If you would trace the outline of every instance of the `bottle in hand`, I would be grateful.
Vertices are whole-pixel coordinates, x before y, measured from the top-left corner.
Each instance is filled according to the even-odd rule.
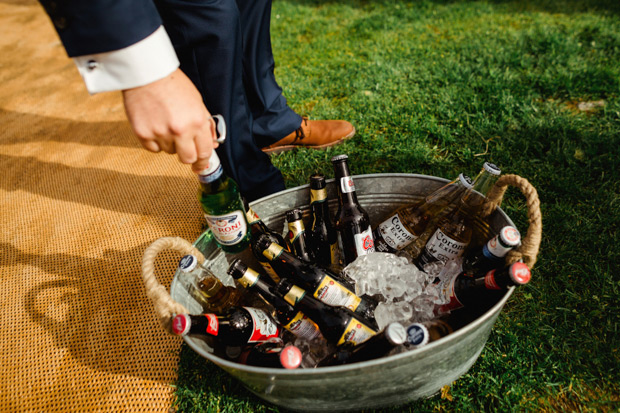
[[[331,159],[335,174],[335,182],[338,188],[339,204],[335,219],[335,227],[340,238],[342,251],[344,255],[344,261],[345,265],[354,261],[358,256],[368,254],[375,251],[373,235],[371,229],[369,215],[358,202],[355,185],[349,170],[347,155],[338,155]]]
[[[260,309],[249,307],[231,307],[223,314],[208,313],[200,315],[177,314],[172,321],[172,329],[174,334],[182,336],[186,335],[210,338],[218,344],[225,346],[239,347],[254,343],[264,342],[274,337],[279,337],[280,329],[267,313]]]
[[[214,149],[207,168],[198,174],[200,185],[198,197],[208,225],[211,230],[216,241],[223,251],[230,253],[237,253],[246,249],[250,242],[250,235],[243,205],[237,183],[225,174],[219,158]]]
[[[365,320],[354,313],[346,307],[328,305],[312,297],[302,288],[284,278],[276,285],[276,293],[294,307],[305,314],[317,324],[324,338],[330,343],[339,346],[347,342],[358,344],[363,342],[376,334],[376,330]]]

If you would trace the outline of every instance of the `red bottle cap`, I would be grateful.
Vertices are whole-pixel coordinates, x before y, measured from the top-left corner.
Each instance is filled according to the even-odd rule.
[[[518,285],[522,285],[526,284],[530,281],[531,275],[530,269],[527,266],[527,265],[521,262],[516,262],[509,267],[509,272],[510,276],[514,283]]]
[[[295,346],[290,345],[283,348],[280,353],[280,360],[283,367],[287,369],[296,369],[301,365],[302,357],[301,351]]]
[[[190,317],[186,314],[177,314],[172,321],[172,330],[174,334],[182,336],[188,333],[190,328],[191,322]]]

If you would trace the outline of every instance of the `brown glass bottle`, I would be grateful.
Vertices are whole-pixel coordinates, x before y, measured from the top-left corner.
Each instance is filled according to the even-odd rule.
[[[253,343],[263,342],[275,337],[279,337],[280,329],[267,313],[260,309],[249,307],[230,307],[225,313],[221,314],[210,313],[199,315],[179,314],[175,316],[172,322],[172,331],[177,335],[183,336],[187,335],[196,336],[211,337],[219,344],[227,346],[242,346]]]
[[[380,358],[386,356],[397,348],[405,343],[407,336],[404,327],[399,323],[394,322],[389,324],[380,332],[361,343],[356,345],[349,342],[338,347],[335,352],[330,355],[319,362],[317,367],[333,366],[338,365],[355,363]]]
[[[269,237],[272,241],[284,246],[290,251],[290,246],[285,241],[283,237],[275,231],[271,230],[261,219],[256,212],[252,209],[244,198],[243,200],[246,211],[246,216],[250,227],[251,239],[251,249],[254,256],[257,259],[264,270],[275,282],[279,281],[279,276],[273,269],[268,261],[257,246],[258,237],[263,234]]]
[[[333,269],[339,267],[339,260],[338,237],[337,232],[333,226],[330,216],[325,176],[321,174],[313,174],[310,178],[310,206],[312,213],[312,223],[310,227],[310,235],[311,249],[313,252],[316,263],[324,268],[328,268]]]
[[[299,258],[309,262],[313,261],[313,255],[310,248],[310,234],[306,230],[301,209],[295,208],[286,212],[286,216],[288,229],[287,239],[292,248],[292,252],[299,257]]]
[[[233,287],[223,285],[221,281],[207,268],[200,264],[194,255],[188,254],[181,259],[178,266],[180,273],[178,279],[180,283],[189,293],[202,307],[205,312],[214,312],[218,313],[223,311],[227,308],[235,305],[239,302],[241,295],[239,291]]]
[[[423,271],[425,266],[436,261],[446,262],[461,257],[471,240],[475,219],[479,213],[488,190],[493,186],[500,174],[500,170],[493,164],[486,162],[478,176],[474,179],[473,186],[465,191],[459,202],[458,206],[438,223],[437,228],[424,247],[420,255],[414,260],[414,264]]]
[[[329,305],[347,307],[367,320],[369,324],[374,324],[374,309],[377,303],[366,297],[360,297],[355,294],[353,288],[337,275],[326,269],[322,268],[315,264],[303,261],[294,255],[284,250],[282,246],[272,242],[267,237],[259,237],[258,244],[276,272],[280,275],[281,279],[288,278],[309,292],[315,298]]]
[[[247,266],[240,259],[235,259],[229,267],[228,274],[232,276],[238,283],[260,295],[265,301],[274,307],[274,317],[281,326],[295,335],[309,341],[321,340],[322,338],[320,331],[317,325],[300,311],[295,309],[279,296],[274,293],[275,283],[269,278],[261,277],[258,273]]]
[[[355,186],[348,167],[348,155],[338,155],[331,159],[334,168],[335,176],[335,182],[338,188],[339,204],[338,210],[335,217],[335,227],[340,238],[342,251],[344,255],[344,261],[345,265],[350,263],[355,260],[358,256],[367,254],[375,251],[373,237],[368,214],[361,206],[358,201]]]
[[[302,359],[302,354],[299,348],[293,345],[285,345],[281,339],[279,339],[258,344],[242,352],[236,362],[243,364],[260,367],[276,368],[295,369],[301,365]]]
[[[499,268],[504,266],[505,257],[509,251],[519,245],[521,239],[520,234],[516,228],[512,226],[506,226],[501,229],[497,235],[492,238],[480,247],[470,249],[463,257],[463,272],[472,277],[475,273],[485,273],[492,269]]]
[[[399,208],[374,229],[373,234],[376,251],[393,253],[403,249],[420,237],[424,232],[431,221],[436,218],[446,209],[454,206],[468,187],[471,187],[471,179],[461,173],[458,178],[443,186],[416,203]]]
[[[346,307],[328,305],[308,295],[304,289],[283,278],[276,286],[276,293],[286,300],[291,305],[305,314],[317,324],[323,336],[328,342],[339,346],[347,342],[351,342],[355,344],[361,343],[376,334],[376,330],[360,317]]]
[[[490,271],[483,275],[478,275],[474,277],[469,277],[463,272],[452,278],[440,283],[438,287],[448,302],[439,308],[439,314],[446,313],[464,307],[474,312],[486,310],[489,306],[497,302],[505,294],[508,287],[525,285],[530,281],[531,275],[530,271],[526,264],[520,262],[516,262],[504,268]]]

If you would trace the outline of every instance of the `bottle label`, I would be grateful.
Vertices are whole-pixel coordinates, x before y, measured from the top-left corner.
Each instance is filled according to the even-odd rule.
[[[243,307],[251,316],[253,323],[253,331],[247,343],[250,343],[266,341],[271,338],[279,336],[279,328],[270,318],[265,312],[259,309],[248,307]]]
[[[441,282],[437,285],[440,294],[444,297],[443,301],[447,303],[440,306],[440,313],[443,313],[460,308],[464,306],[457,298],[454,291],[454,287],[457,276],[448,279]]]
[[[355,185],[353,180],[349,175],[348,177],[344,177],[340,178],[340,188],[342,193],[348,193],[355,192],[356,190]]]
[[[271,279],[273,279],[276,283],[280,281],[280,278],[273,268],[270,264],[269,262],[260,262],[260,263],[264,270],[267,275],[269,275]]]
[[[354,240],[357,256],[368,254],[375,251],[374,244],[374,240],[372,234],[371,228],[370,227],[361,233],[354,235]]]
[[[355,345],[359,344],[367,340],[371,337],[377,333],[358,320],[354,318],[352,318],[347,325],[344,331],[337,344],[339,346],[347,342],[350,342]]]
[[[330,245],[330,263],[333,264],[337,264],[339,261],[339,256],[340,256],[339,252],[338,243],[336,242]]]
[[[502,234],[511,245],[505,245],[501,240],[499,235],[494,237],[486,243],[483,247],[483,254],[489,258],[494,259],[498,258],[505,257],[509,251],[513,248],[512,245],[518,244],[520,237],[519,232],[513,227],[507,227],[501,231],[504,233]],[[491,253],[491,256],[487,255]]]
[[[352,311],[355,311],[361,303],[361,299],[343,285],[331,277],[329,276],[325,276],[314,293],[314,297],[326,304],[334,306],[343,306],[348,308]]]
[[[205,215],[208,225],[216,239],[221,245],[231,246],[241,242],[247,233],[247,224],[242,211],[238,210],[228,214],[222,215]]]
[[[250,207],[246,213],[246,217],[249,224],[251,225],[261,220],[259,216],[258,216]]]
[[[259,278],[259,274],[250,268],[247,268],[246,272],[244,273],[242,277],[238,279],[239,284],[246,288],[249,288],[255,285]]]
[[[426,244],[425,249],[427,253],[431,255],[434,259],[444,263],[457,258],[462,255],[467,245],[466,243],[460,242],[453,239],[446,235],[441,229],[437,229],[436,231]]]
[[[206,331],[207,333],[211,335],[216,336],[218,335],[219,327],[219,320],[218,320],[216,315],[214,314],[205,314],[205,318],[206,317],[208,321],[208,325]]]
[[[496,283],[495,278],[495,271],[497,270],[491,270],[485,275],[484,279],[485,287],[490,290],[501,290],[502,288]]]
[[[263,251],[263,255],[270,261],[272,261],[276,259],[282,252],[284,248],[275,243],[272,243],[269,247],[269,248]]]
[[[288,235],[289,241],[292,243],[305,232],[305,228],[303,222],[300,220],[288,223],[288,230],[289,228]]]
[[[296,336],[310,341],[315,340],[322,336],[318,327],[316,324],[301,312],[298,312],[294,318],[286,325],[283,327],[285,328]]]
[[[392,248],[396,250],[401,250],[415,240],[417,238],[408,231],[399,218],[398,214],[395,214],[380,224],[379,223],[378,229],[384,241]]]
[[[317,202],[324,202],[327,198],[327,192],[325,188],[317,190],[311,189],[310,198],[310,202],[311,204]]]

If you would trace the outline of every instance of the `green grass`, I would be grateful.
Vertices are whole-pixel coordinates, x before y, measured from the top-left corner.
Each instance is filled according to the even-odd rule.
[[[437,397],[384,411],[620,411],[620,49],[620,1],[436,1],[274,0],[272,36],[276,58],[276,74],[290,105],[299,113],[315,119],[342,118],[354,123],[358,131],[355,139],[325,151],[298,150],[271,157],[282,171],[289,187],[304,184],[315,170],[333,176],[329,160],[334,154],[347,153],[356,161],[350,164],[353,174],[392,172],[418,173],[452,178],[462,171],[473,175],[485,160],[497,163],[504,171],[525,177],[538,189],[543,217],[543,239],[532,283],[514,294],[498,320],[479,360],[449,389],[449,397]],[[251,395],[236,381],[183,346],[181,353],[175,405],[182,411],[282,411]],[[523,232],[528,226],[522,195],[510,189],[502,206]],[[603,101],[605,105],[588,112],[578,110],[578,103]]]

